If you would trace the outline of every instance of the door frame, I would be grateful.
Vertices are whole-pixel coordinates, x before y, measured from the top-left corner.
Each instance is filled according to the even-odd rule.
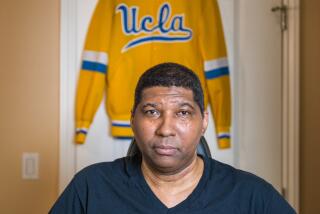
[[[283,37],[283,102],[283,122],[282,126],[283,130],[282,163],[282,183],[284,196],[296,210],[298,213],[299,207],[299,89],[300,61],[299,56],[300,44],[299,40],[300,26],[300,0],[283,0],[283,3],[288,6],[288,30],[284,32]],[[77,60],[77,41],[75,40],[77,33],[77,0],[60,0],[61,6],[60,49],[60,147],[59,170],[59,192],[61,193],[66,186],[70,181],[76,172],[76,147],[73,143],[74,127],[74,114],[69,110],[74,108],[74,102],[76,83],[76,73],[78,69]]]
[[[75,76],[78,68],[77,63],[77,42],[75,38],[77,38],[77,0],[60,0],[61,7],[60,35],[60,147],[59,170],[59,182],[58,187],[59,193],[61,193],[76,173],[76,146],[73,142],[75,126],[74,117],[74,113],[69,110],[74,108],[76,81]]]
[[[300,160],[299,154],[300,150],[299,134],[300,130],[299,118],[300,102],[300,37],[300,0],[283,0],[283,4],[288,7],[287,21],[288,29],[283,34],[283,79],[283,95],[282,93],[283,100],[282,131],[283,140],[282,155],[282,177],[283,195],[295,209],[299,214],[299,184],[300,170],[299,166]]]

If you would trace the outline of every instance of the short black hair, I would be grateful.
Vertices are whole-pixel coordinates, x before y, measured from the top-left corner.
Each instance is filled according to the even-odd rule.
[[[142,93],[144,89],[158,86],[167,87],[173,87],[171,86],[181,87],[192,90],[193,94],[194,101],[196,102],[200,109],[202,116],[204,115],[204,97],[203,92],[200,81],[197,75],[190,69],[182,65],[175,63],[167,62],[169,63],[162,63],[150,68],[144,73],[143,73],[138,82],[135,91],[134,101],[134,105],[132,111],[133,115],[135,111],[142,98]]]

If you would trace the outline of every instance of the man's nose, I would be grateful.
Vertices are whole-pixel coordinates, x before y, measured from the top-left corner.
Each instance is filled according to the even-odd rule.
[[[164,137],[174,136],[175,135],[175,131],[174,127],[175,125],[175,121],[174,117],[173,117],[169,115],[165,114],[166,115],[162,115],[159,122],[156,132],[157,135]]]

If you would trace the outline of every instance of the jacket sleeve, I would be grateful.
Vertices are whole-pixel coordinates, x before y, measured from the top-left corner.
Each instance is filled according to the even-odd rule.
[[[111,1],[105,0],[100,0],[97,5],[91,20],[86,39],[83,52],[80,74],[78,82],[76,98],[76,134],[75,141],[80,144],[84,143],[89,127],[92,122],[95,113],[101,102],[104,92],[108,67],[108,49],[110,38],[110,32],[112,20],[112,8]]]
[[[230,89],[229,70],[226,47],[224,37],[223,29],[218,5],[216,0],[204,0],[202,4],[202,20],[199,27],[200,37],[200,43],[202,54],[204,61],[204,68],[206,83],[206,87],[209,97],[210,107],[212,111],[215,123],[217,137],[218,139],[218,147],[222,149],[230,147],[230,137],[231,115],[231,100]]]

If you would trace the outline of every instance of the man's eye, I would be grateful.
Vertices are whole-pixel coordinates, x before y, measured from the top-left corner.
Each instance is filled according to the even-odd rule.
[[[177,115],[180,116],[185,117],[190,115],[191,113],[188,111],[180,111],[180,113],[179,111]]]
[[[157,116],[158,115],[158,111],[154,110],[148,110],[144,111],[145,114],[149,116]]]

